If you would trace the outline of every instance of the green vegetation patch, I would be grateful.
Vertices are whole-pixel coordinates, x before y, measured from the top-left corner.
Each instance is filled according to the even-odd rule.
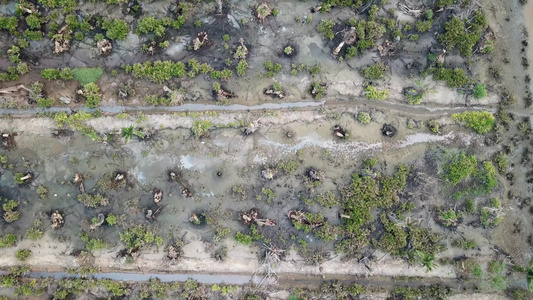
[[[438,40],[450,50],[454,48],[457,48],[461,54],[466,57],[471,57],[473,50],[473,48],[480,39],[482,34],[487,26],[485,14],[481,11],[475,11],[472,18],[468,18],[462,19],[458,17],[454,17],[444,25],[445,33],[438,36]]]
[[[372,65],[362,69],[361,73],[365,79],[373,80],[380,79],[384,77],[385,73],[389,68],[384,62],[380,61]]]
[[[103,73],[103,69],[99,67],[97,68],[76,68],[72,70],[73,77],[81,84],[84,85],[97,82],[99,80]]]
[[[456,87],[460,87],[466,85],[469,81],[469,80],[465,73],[464,69],[458,68],[450,69],[442,67],[437,68],[433,68],[428,71],[433,71],[433,78],[436,80],[441,80],[446,81],[447,85],[452,88]]]
[[[368,235],[370,231],[364,226],[373,220],[373,210],[377,208],[389,208],[399,202],[398,193],[405,187],[409,168],[404,165],[398,165],[395,175],[389,176],[382,176],[375,179],[369,176],[361,176],[358,174],[354,174],[350,185],[341,190],[343,209],[343,214],[349,217],[343,219],[343,234],[344,238],[335,245],[337,251],[343,252],[349,256],[355,255],[359,249],[365,246],[368,242]]]
[[[453,154],[448,157],[448,161],[445,163],[444,170],[444,178],[447,183],[452,186],[456,185],[463,180],[469,177],[476,172],[477,166],[477,158],[473,155],[468,155],[464,152],[458,152],[460,153]]]
[[[484,134],[490,131],[494,128],[495,122],[494,115],[488,112],[484,111],[473,111],[469,112],[457,113],[451,116],[454,121],[459,122],[465,122],[466,126],[470,127],[480,134]]]

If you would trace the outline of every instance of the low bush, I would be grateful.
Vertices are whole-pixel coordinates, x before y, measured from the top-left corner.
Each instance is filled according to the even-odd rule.
[[[98,67],[99,68],[76,68],[72,70],[72,74],[75,79],[81,84],[84,85],[97,82],[99,80],[103,73],[103,69]]]
[[[381,61],[380,61],[372,65],[362,69],[361,72],[364,78],[371,80],[375,80],[380,79],[384,77],[385,73],[388,69],[387,65]]]
[[[115,19],[111,20],[106,20],[102,22],[102,26],[100,27],[105,30],[106,30],[106,35],[109,39],[114,40],[124,40],[129,32],[129,28],[126,22],[122,20],[118,19]]]
[[[367,85],[365,88],[364,93],[365,97],[371,100],[385,100],[389,94],[389,92],[387,89],[379,90],[375,87],[371,85]]]
[[[83,95],[86,99],[86,106],[90,108],[94,108],[98,106],[99,106],[101,100],[101,96],[99,88],[95,83],[89,83],[84,85],[83,90]]]
[[[369,124],[371,120],[371,117],[369,113],[365,112],[359,112],[357,118],[358,121],[363,124]]]
[[[440,68],[433,69],[433,75],[435,80],[441,80],[446,81],[448,87],[460,87],[465,85],[470,81],[466,75],[464,70],[460,68],[449,69],[442,67],[438,67]]]
[[[462,19],[458,17],[454,17],[444,25],[445,33],[438,36],[438,40],[446,46],[450,50],[454,48],[457,48],[461,54],[466,57],[470,57],[472,55],[473,49],[476,44],[480,39],[487,25],[485,14],[480,10],[474,12],[473,17]]]
[[[457,122],[465,122],[465,126],[470,127],[475,131],[480,134],[484,134],[491,131],[494,127],[495,123],[495,118],[491,113],[484,111],[471,111],[467,112],[452,114],[452,119]]]
[[[17,259],[21,260],[19,261],[24,261],[28,259],[31,255],[32,251],[28,249],[21,249],[17,251],[15,255]]]

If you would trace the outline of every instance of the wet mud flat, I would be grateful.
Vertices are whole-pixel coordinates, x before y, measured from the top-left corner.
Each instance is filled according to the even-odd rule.
[[[532,6],[521,1],[327,1],[295,2],[229,1],[195,2],[162,0],[142,3],[136,1],[0,3],[0,65],[0,191],[3,219],[0,228],[0,295],[64,299],[78,297],[96,298],[273,299],[322,299],[366,297],[370,299],[460,299],[465,297],[526,299],[532,295],[526,289],[532,280],[533,237],[531,111],[528,24],[524,24]],[[246,286],[245,281],[249,277],[262,279]]]

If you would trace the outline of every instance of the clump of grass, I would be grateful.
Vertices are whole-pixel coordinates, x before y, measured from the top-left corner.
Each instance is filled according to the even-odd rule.
[[[385,100],[389,94],[389,91],[386,89],[379,90],[375,87],[371,85],[367,85],[365,88],[364,93],[365,97],[371,100]]]
[[[335,22],[333,20],[329,19],[322,19],[317,28],[317,31],[323,35],[326,38],[330,40],[332,40],[333,39],[335,35],[333,31],[333,27],[335,26]]]
[[[197,120],[196,122],[195,120],[193,125],[192,130],[196,138],[206,137],[209,135],[209,131],[213,126],[212,122],[205,120]]]
[[[81,203],[82,203],[87,207],[96,208],[100,206],[105,206],[109,204],[109,200],[101,195],[99,194],[93,195],[95,196],[88,194],[82,194],[78,195],[77,200]]]
[[[371,121],[371,117],[369,113],[365,112],[359,112],[357,118],[358,121],[363,124],[369,124]]]
[[[476,171],[477,165],[477,161],[476,157],[472,155],[468,155],[467,156],[465,152],[461,152],[451,156],[448,162],[444,167],[444,178],[447,183],[452,186],[456,185],[463,180],[471,176]]]
[[[380,79],[384,77],[385,73],[388,69],[388,67],[384,62],[380,61],[372,65],[362,69],[361,73],[365,79],[373,80]]]
[[[31,256],[32,252],[31,250],[27,249],[21,249],[17,251],[15,255],[17,259],[21,260],[19,261],[24,261],[28,259]]]
[[[466,127],[470,127],[480,134],[484,134],[490,131],[494,128],[495,122],[495,118],[491,113],[484,111],[470,111],[467,112],[452,114],[452,119],[457,122],[465,122]]]
[[[101,68],[76,68],[72,70],[73,77],[81,84],[84,85],[97,82],[99,80],[103,73],[103,69]]]

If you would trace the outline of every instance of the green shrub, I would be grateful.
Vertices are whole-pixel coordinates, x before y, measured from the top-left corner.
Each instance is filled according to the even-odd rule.
[[[10,17],[4,16],[0,16],[0,29],[7,30],[11,33],[17,32],[16,31],[16,30],[18,26],[18,18],[14,16]]]
[[[248,68],[248,64],[246,60],[242,59],[241,59],[238,64],[236,68],[237,75],[238,75],[241,77],[245,76]]]
[[[97,82],[99,80],[103,73],[103,69],[99,67],[97,68],[76,68],[72,70],[72,74],[75,79],[81,84],[84,85]]]
[[[113,214],[111,213],[107,215],[106,220],[107,224],[111,226],[112,226],[116,224],[117,224],[117,217]]]
[[[82,203],[87,207],[96,208],[100,206],[107,206],[109,203],[108,199],[99,194],[93,195],[95,196],[85,193],[87,194],[80,194],[77,196],[77,200],[81,203]]]
[[[26,30],[24,33],[24,37],[29,40],[32,41],[38,41],[42,40],[43,36],[41,31],[34,31],[27,29]]]
[[[471,127],[475,131],[480,134],[484,134],[490,131],[494,128],[495,120],[494,116],[488,112],[484,111],[471,111],[467,112],[452,114],[452,119],[456,122],[466,122],[465,126]]]
[[[42,97],[37,99],[37,103],[38,107],[43,108],[47,108],[52,107],[55,102],[55,99],[51,98],[42,98]]]
[[[222,69],[224,70],[220,71],[220,79],[224,81],[226,81],[233,76],[233,71],[228,69]]]
[[[501,206],[501,201],[497,198],[492,198],[490,201],[490,206],[494,208],[500,208]]]
[[[434,78],[436,80],[442,80],[446,81],[447,85],[450,87],[459,87],[463,86],[469,82],[468,78],[466,75],[464,70],[460,68],[450,69],[445,68],[441,67],[443,68],[438,68],[433,70]]]
[[[148,228],[142,225],[137,225],[130,228],[120,234],[120,240],[125,244],[127,249],[129,250],[142,247],[146,245],[151,244],[155,242],[155,236],[153,232]]]
[[[0,248],[12,247],[16,245],[17,240],[15,235],[13,234],[7,234],[1,238],[0,239]]]
[[[86,106],[90,108],[94,108],[98,106],[99,106],[101,100],[101,96],[99,88],[97,84],[90,82],[92,83],[85,84],[83,88],[83,95],[85,96],[86,100]]]
[[[183,78],[186,74],[185,66],[182,62],[162,61],[158,61],[152,62],[147,60],[144,64],[138,63],[131,65],[124,66],[126,73],[131,73],[134,78],[146,78],[153,82],[162,83],[174,77]]]
[[[31,240],[37,240],[43,237],[43,231],[38,228],[31,228],[26,231],[26,238],[30,239]]]
[[[179,23],[173,24],[172,19],[168,18],[157,19],[153,17],[144,17],[139,19],[137,27],[137,33],[140,34],[154,33],[156,36],[161,37],[164,35],[166,28],[171,25],[180,25]]]
[[[496,163],[498,170],[501,174],[506,174],[509,168],[509,162],[506,154],[504,153],[498,153],[494,158],[494,162]]]
[[[104,40],[104,38],[105,38],[103,34],[97,33],[96,35],[95,33],[94,40],[97,42]]]
[[[421,32],[425,32],[429,30],[430,30],[433,24],[433,20],[426,20],[424,21],[417,21],[416,26],[417,31],[423,33]]]
[[[440,126],[436,120],[431,120],[427,122],[427,125],[432,132],[438,134],[440,133]]]
[[[347,49],[345,56],[345,59],[349,59],[354,57],[357,56],[358,52],[357,48],[353,46],[349,46]]]
[[[310,90],[311,94],[313,95],[315,99],[320,99],[324,97],[326,92],[326,90],[325,86],[324,86],[318,82],[312,82]]]
[[[114,40],[124,40],[129,32],[129,28],[126,22],[122,20],[118,19],[114,19],[112,20],[107,20],[103,21],[102,28],[102,29],[106,30],[106,35],[109,39]]]
[[[57,69],[45,69],[41,71],[41,77],[45,79],[52,80],[59,79],[60,77],[60,71]]]
[[[24,261],[28,259],[31,255],[32,251],[28,249],[21,249],[17,251],[15,255],[17,259],[21,260],[19,261]]]
[[[474,94],[475,98],[479,99],[483,98],[487,95],[486,86],[482,84],[476,84]]]
[[[438,40],[442,43],[449,49],[457,48],[462,55],[469,58],[472,54],[473,48],[480,39],[482,34],[487,26],[485,14],[481,10],[477,10],[471,19],[462,19],[458,17],[454,17],[444,25],[445,33],[438,36]]]
[[[484,161],[481,169],[477,177],[481,185],[481,187],[480,191],[483,192],[487,193],[491,193],[494,188],[498,186],[498,181],[495,167],[494,166],[491,161]]]
[[[454,155],[451,155],[447,161],[444,166],[444,178],[447,183],[452,186],[456,185],[463,180],[469,177],[476,172],[477,166],[477,160],[475,156],[471,155],[467,156],[465,152],[461,152]]]
[[[157,95],[146,95],[145,97],[145,101],[149,104],[155,106],[162,106],[160,105],[166,106],[170,105],[172,99],[169,97],[161,97]]]
[[[333,20],[329,19],[322,19],[317,28],[317,31],[323,35],[324,37],[330,39],[328,40],[332,40],[334,37],[333,27],[335,26],[335,22]]]
[[[36,192],[42,200],[43,199],[46,198],[47,194],[48,196],[48,191],[46,187],[42,185],[40,185],[36,190]]]
[[[365,112],[359,112],[357,118],[358,121],[363,124],[369,124],[371,120],[371,117],[369,113]]]
[[[90,251],[94,251],[108,248],[110,246],[101,239],[95,238],[90,237],[87,233],[81,233],[80,236],[81,240],[86,243],[86,250]]]
[[[250,245],[253,243],[253,239],[252,236],[244,234],[240,232],[237,232],[235,238],[235,240],[242,244],[246,245]]]
[[[16,67],[17,73],[21,75],[23,75],[29,73],[30,69],[27,63],[23,62],[19,62]]]
[[[389,92],[387,89],[379,90],[375,87],[371,85],[367,85],[365,88],[364,93],[365,97],[371,100],[385,100],[389,94]]]
[[[29,28],[34,30],[36,29],[40,29],[42,21],[42,19],[36,14],[29,14],[25,19],[27,24]]]
[[[213,126],[213,125],[210,121],[204,120],[196,120],[198,121],[194,121],[193,125],[192,130],[196,138],[205,137],[209,135],[209,131]]]
[[[68,68],[62,68],[59,75],[60,79],[65,80],[69,80],[74,79],[73,71],[71,69],[67,67]]]
[[[372,65],[362,69],[361,73],[365,79],[373,80],[380,79],[384,77],[385,73],[388,69],[387,65],[381,61],[380,61]]]
[[[266,61],[264,64],[264,66],[267,71],[268,72],[264,75],[267,77],[272,77],[281,70],[281,64],[277,63],[275,63],[275,64],[270,61]]]
[[[294,48],[290,46],[286,46],[288,47],[285,47],[283,52],[287,55],[289,56],[294,52]]]

